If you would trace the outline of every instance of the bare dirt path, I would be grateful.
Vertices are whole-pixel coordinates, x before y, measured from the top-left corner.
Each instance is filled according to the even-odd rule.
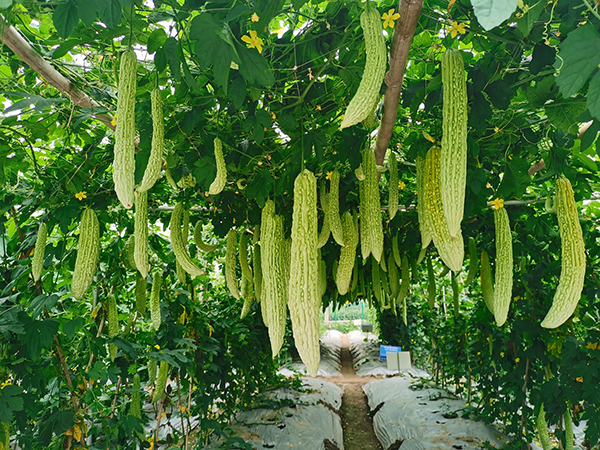
[[[345,333],[342,337],[341,360],[343,379],[335,378],[326,379],[336,384],[342,388],[343,394],[341,410],[342,423],[344,432],[344,446],[345,450],[383,450],[375,435],[366,396],[362,389],[362,385],[377,378],[371,377],[358,377],[355,372],[352,362],[352,358],[349,349],[349,338]]]

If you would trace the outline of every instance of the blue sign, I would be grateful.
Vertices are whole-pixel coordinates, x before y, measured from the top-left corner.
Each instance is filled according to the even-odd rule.
[[[385,345],[380,345],[380,360],[385,361],[387,361],[387,355],[386,357],[387,352],[401,352],[401,347]]]

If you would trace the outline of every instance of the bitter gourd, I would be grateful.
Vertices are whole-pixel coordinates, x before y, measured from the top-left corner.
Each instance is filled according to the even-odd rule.
[[[380,91],[385,74],[386,69],[387,55],[385,43],[382,32],[382,22],[378,11],[367,2],[366,10],[361,14],[360,20],[364,35],[366,51],[366,58],[365,69],[359,86],[354,96],[350,102],[345,112],[341,125],[341,129],[349,127],[366,119],[374,109],[378,102],[380,97]]]
[[[388,160],[389,168],[389,188],[388,209],[389,219],[392,220],[395,216],[398,210],[399,194],[398,190],[399,188],[398,165],[395,152],[390,152]]]
[[[383,250],[383,241],[384,241],[381,211],[379,193],[378,176],[374,153],[370,150],[366,150],[363,154],[363,160],[361,166],[365,176],[364,180],[359,182],[359,193],[361,220],[361,251],[363,259],[366,259],[371,253],[379,263]]]
[[[146,277],[144,277],[138,272],[136,280],[135,292],[136,304],[136,310],[139,316],[144,317],[147,307],[147,291],[146,293],[147,284]]]
[[[143,277],[147,276],[149,271],[148,254],[148,195],[147,191],[139,192],[135,201],[135,210],[134,227],[135,243],[134,256],[136,267]]]
[[[450,236],[455,238],[460,232],[460,226],[464,212],[464,207],[467,167],[467,90],[463,59],[460,51],[450,48],[443,54],[441,64],[443,91],[442,129],[441,172],[441,193],[443,208],[447,223]]]
[[[135,115],[137,64],[136,53],[130,48],[122,54],[120,67],[117,104],[113,168],[113,178],[115,191],[119,200],[124,207],[128,209],[132,208],[134,204],[135,172]]]
[[[481,257],[480,279],[482,295],[485,303],[489,311],[494,315],[494,292],[493,281],[490,263],[488,253],[482,250]]]
[[[35,246],[34,250],[34,254],[32,260],[32,273],[35,283],[40,279],[43,267],[45,251],[46,244],[47,238],[47,225],[43,221],[39,227]]]
[[[145,192],[154,186],[159,177],[162,166],[162,160],[164,148],[164,119],[162,107],[162,101],[159,88],[155,88],[151,93],[151,106],[153,131],[151,145],[151,151],[143,176],[142,180],[137,188],[137,193]]]
[[[550,309],[540,325],[546,328],[555,328],[563,324],[573,313],[579,301],[583,287],[586,269],[586,263],[585,246],[573,190],[570,182],[566,177],[562,176],[556,180],[556,188],[555,205],[561,239],[561,273],[558,286]]]
[[[226,257],[225,262],[225,277],[227,286],[232,296],[239,300],[240,296],[236,271],[237,249],[238,244],[237,233],[234,229],[230,229],[227,235]]]
[[[496,322],[498,326],[502,326],[506,321],[510,304],[512,298],[513,276],[513,253],[512,238],[508,214],[506,208],[502,207],[494,210],[496,247],[495,279],[494,288],[494,302],[493,309]]]
[[[339,171],[335,170],[331,173],[330,184],[330,189],[327,198],[327,208],[324,213],[329,217],[328,221],[331,233],[338,245],[342,246],[344,245],[343,234],[343,227],[339,212],[339,186],[340,176]]]
[[[295,344],[301,358],[308,370],[310,376],[316,376],[320,362],[319,331],[319,312],[321,301],[317,284],[319,268],[317,242],[318,233],[317,216],[317,184],[313,173],[305,169],[296,178],[294,185],[294,200],[292,220],[290,276],[288,294],[288,302]]]
[[[107,311],[108,325],[108,335],[110,339],[118,335],[119,328],[118,317],[118,313],[116,301],[116,298],[114,294],[108,294],[107,305],[108,313]],[[109,354],[111,361],[115,360],[117,353],[117,348],[114,343],[109,343]]]
[[[183,203],[179,202],[175,207],[171,215],[170,230],[170,238],[174,253],[177,261],[187,273],[194,277],[199,276],[203,274],[202,270],[193,262],[186,247],[187,235],[184,236],[182,232],[182,222],[185,211],[184,208]]]
[[[100,246],[100,232],[98,220],[96,215],[92,209],[87,208],[83,211],[79,231],[80,231],[77,254],[71,287],[72,294],[75,299],[79,300],[83,297],[93,281],[93,278],[96,272],[99,258]]]
[[[194,237],[194,241],[197,248],[205,252],[213,252],[218,248],[218,244],[209,244],[205,243],[202,239],[202,231],[203,226],[202,221],[198,220],[196,224],[193,231]]]
[[[169,364],[165,361],[161,361],[159,366],[157,378],[154,393],[152,399],[152,403],[155,403],[162,399],[165,391],[168,375],[169,368]]]
[[[342,215],[343,238],[344,244],[341,249],[336,278],[336,284],[340,295],[346,294],[349,290],[356,254],[356,248],[358,244],[358,236],[351,213],[347,211]]]
[[[214,138],[214,148],[216,164],[217,170],[215,180],[211,184],[209,188],[209,195],[216,195],[222,192],[227,180],[227,172],[222,149],[222,141],[218,138]]]
[[[151,328],[153,331],[157,331],[160,327],[162,319],[161,320],[160,301],[160,289],[162,281],[162,276],[159,270],[153,275],[153,282],[151,291],[150,302]]]

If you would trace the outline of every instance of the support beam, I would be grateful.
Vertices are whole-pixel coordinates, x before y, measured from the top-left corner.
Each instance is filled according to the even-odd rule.
[[[389,62],[390,68],[385,77],[385,82],[387,87],[384,97],[383,117],[378,132],[375,147],[376,164],[382,166],[397,117],[400,96],[407,59],[423,4],[423,0],[400,0],[399,9],[400,19],[396,22],[393,34]]]

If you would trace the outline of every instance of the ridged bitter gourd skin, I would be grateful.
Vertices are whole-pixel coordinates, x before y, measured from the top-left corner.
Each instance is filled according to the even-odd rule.
[[[209,244],[205,243],[202,239],[202,231],[203,225],[200,219],[196,224],[194,228],[194,241],[197,248],[202,251],[207,252],[213,252],[218,248],[218,244]]]
[[[496,247],[495,279],[494,290],[494,299],[493,310],[496,322],[498,326],[502,326],[506,321],[510,304],[512,298],[513,276],[513,254],[512,237],[508,215],[506,208],[502,207],[494,211]]]
[[[401,279],[400,291],[397,298],[396,305],[402,303],[403,307],[403,321],[405,326],[407,326],[407,310],[406,299],[408,292],[410,288],[410,266],[408,258],[405,254],[402,256],[401,275],[402,281]]]
[[[491,313],[494,314],[494,292],[492,272],[488,254],[484,251],[482,251],[481,256],[480,279],[482,295],[484,299],[486,306]]]
[[[558,286],[554,296],[552,305],[541,324],[544,328],[555,328],[563,324],[573,313],[579,301],[583,287],[586,269],[586,263],[585,246],[573,190],[570,181],[562,175],[556,182],[555,204],[561,240],[561,273]]]
[[[390,252],[388,258],[388,270],[389,284],[392,298],[396,298],[399,292],[400,288],[400,275],[398,271],[398,268],[396,264],[394,259],[393,252]]]
[[[253,276],[252,269],[249,264],[248,255],[248,236],[245,231],[241,233],[239,243],[239,253],[238,253],[240,265],[242,272],[247,280],[253,280]]]
[[[341,249],[336,278],[336,284],[340,295],[344,295],[349,291],[352,274],[356,256],[356,248],[358,244],[358,234],[354,224],[354,221],[350,212],[346,211],[342,217],[343,238],[344,244]]]
[[[361,222],[360,236],[362,257],[365,260],[371,253],[378,262],[380,262],[383,249],[383,243],[384,239],[379,192],[379,183],[376,165],[375,156],[371,150],[368,150],[363,153],[363,160],[361,165],[364,176],[364,180],[359,182],[359,193]]]
[[[218,138],[214,138],[214,148],[216,164],[217,170],[215,180],[211,184],[209,188],[209,195],[216,195],[222,192],[227,180],[227,172],[224,158],[222,148],[222,141]]]
[[[225,277],[227,286],[232,296],[239,300],[240,296],[236,272],[237,250],[238,245],[237,232],[231,228],[227,235],[226,257],[225,262]]]
[[[388,209],[389,219],[392,220],[395,216],[398,210],[399,196],[398,188],[399,188],[398,165],[395,152],[390,152],[388,160],[389,166],[389,190]]]
[[[552,448],[551,440],[549,434],[546,420],[545,415],[544,405],[542,404],[539,411],[536,422],[537,429],[540,440],[543,450],[551,450]]]
[[[261,306],[263,313],[263,320],[268,329],[272,352],[274,358],[279,352],[283,343],[285,331],[287,297],[284,262],[284,239],[283,218],[275,213],[275,206],[272,200],[267,200],[263,208],[261,217],[260,242],[261,267],[263,276]]]
[[[152,403],[155,403],[162,399],[165,391],[168,376],[169,368],[169,364],[165,361],[161,361],[159,367],[158,372],[155,389],[152,400]]]
[[[432,263],[431,258],[427,259],[428,283],[428,305],[432,310],[435,306],[435,302],[437,294],[437,289],[436,284],[435,275]]]
[[[162,160],[164,148],[164,119],[162,107],[162,101],[159,88],[155,88],[151,93],[151,106],[153,130],[150,155],[144,172],[142,180],[137,188],[137,193],[145,192],[154,186],[159,177],[162,166]]]
[[[43,267],[47,237],[47,226],[45,222],[42,222],[39,227],[35,246],[34,253],[32,260],[32,273],[35,283],[40,279]]]
[[[422,249],[426,249],[433,239],[433,230],[431,230],[431,221],[428,216],[425,192],[426,164],[426,158],[421,156],[417,156],[416,161],[417,196],[417,211],[419,224],[419,228],[421,236],[421,245]]]
[[[162,275],[158,270],[153,277],[153,282],[151,291],[150,302],[151,328],[153,331],[157,331],[160,327],[162,319],[161,320],[160,301],[160,291],[162,280]]]
[[[252,257],[253,259],[253,275],[254,277],[253,282],[255,294],[256,301],[260,303],[262,300],[262,295],[263,279],[261,263],[261,255],[260,244],[256,243],[254,245]]]
[[[329,221],[328,206],[328,194],[324,192],[322,188],[321,192],[320,199],[321,206],[324,214],[323,224],[320,232],[318,236],[317,244],[317,248],[323,247],[327,242],[331,233],[331,229]]]
[[[440,176],[440,160],[441,152],[438,147],[432,147],[427,154],[426,159],[424,183],[425,206],[426,212],[423,219],[430,222],[424,227],[432,232],[433,241],[444,263],[454,272],[461,272],[464,254],[464,244],[462,234],[459,232],[454,238],[450,235],[442,204]]]
[[[136,267],[143,277],[147,276],[149,271],[148,254],[148,195],[147,191],[139,193],[135,201],[135,207],[134,230],[135,239],[134,256]]]
[[[442,55],[443,108],[442,112],[443,128],[441,158],[441,192],[443,208],[447,223],[450,236],[455,237],[460,233],[464,209],[467,168],[467,96],[466,79],[463,59],[460,51],[450,48]]]
[[[387,55],[385,42],[382,32],[382,22],[379,12],[367,2],[367,7],[361,15],[360,20],[364,35],[366,51],[366,58],[365,69],[359,86],[354,96],[350,102],[345,112],[341,125],[341,129],[349,127],[363,121],[372,113],[380,98],[380,91],[385,74],[387,64]]]
[[[108,335],[110,339],[118,335],[119,329],[118,317],[118,313],[116,301],[116,298],[114,294],[109,294],[107,301],[107,307],[108,311],[107,315],[108,321]],[[109,354],[111,361],[115,360],[117,353],[117,347],[113,343],[109,343]]]
[[[137,60],[135,52],[131,49],[124,52],[121,58],[119,77],[118,93],[113,166],[113,178],[116,194],[122,205],[129,210],[134,204],[135,172],[135,115],[137,68]]]
[[[308,370],[310,376],[316,376],[320,362],[319,331],[319,313],[321,301],[316,280],[318,280],[319,264],[317,244],[318,229],[317,220],[317,184],[313,173],[305,169],[297,177],[294,184],[294,199],[291,236],[292,240],[288,304],[292,325],[295,344],[301,358]]]
[[[139,316],[143,317],[145,315],[147,307],[147,284],[146,277],[144,277],[138,272],[136,280],[135,292],[136,304],[136,310]]]
[[[136,418],[141,419],[141,380],[140,376],[137,372],[133,378],[132,391],[131,395],[129,411],[129,415],[130,415]]]
[[[170,228],[170,238],[174,253],[177,261],[187,273],[194,277],[199,276],[203,274],[202,270],[197,266],[191,258],[189,253],[186,247],[187,235],[184,236],[182,232],[182,223],[185,210],[184,209],[183,203],[179,202],[175,207],[171,215]]]
[[[339,212],[339,188],[340,176],[339,171],[335,170],[331,173],[330,184],[330,190],[327,197],[327,208],[324,213],[329,216],[328,222],[330,227],[330,231],[338,245],[342,246],[344,245],[343,234],[343,227]]]
[[[79,238],[77,255],[73,275],[71,289],[73,297],[78,300],[82,299],[92,282],[96,272],[99,258],[100,248],[100,238],[99,225],[97,217],[93,210],[88,208],[83,211],[79,229],[80,233]]]

